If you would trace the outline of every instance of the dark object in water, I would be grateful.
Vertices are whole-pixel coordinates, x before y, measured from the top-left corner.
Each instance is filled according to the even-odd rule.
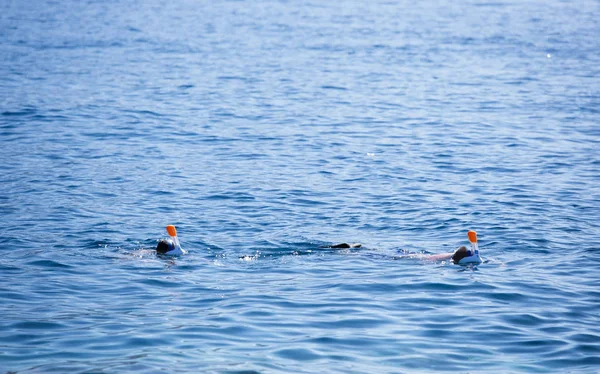
[[[465,246],[461,246],[456,250],[452,256],[452,259],[455,264],[459,263],[461,259],[471,256],[471,253],[467,249]]]
[[[339,244],[332,245],[326,246],[321,247],[323,248],[342,249],[356,248],[360,248],[362,245],[359,243],[355,243],[351,244],[347,243],[341,243]]]
[[[169,239],[163,239],[158,242],[156,249],[157,253],[162,254],[164,254],[175,249],[175,246],[173,241]]]

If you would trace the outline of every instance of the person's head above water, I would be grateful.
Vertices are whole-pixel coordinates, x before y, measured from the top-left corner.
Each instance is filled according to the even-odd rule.
[[[163,239],[159,241],[157,245],[156,250],[158,254],[165,254],[176,249],[174,242],[170,239]]]
[[[159,241],[156,248],[157,254],[171,255],[175,255],[175,256],[187,253],[181,248],[175,227],[172,225],[168,225],[166,228],[170,238],[166,239],[163,239]]]
[[[452,260],[455,264],[458,264],[462,259],[470,256],[470,252],[469,251],[465,246],[461,246],[453,253],[452,258],[451,256]]]
[[[451,258],[455,264],[459,264],[463,265],[466,264],[481,263],[482,260],[479,254],[477,235],[475,231],[471,230],[468,233],[468,238],[472,248],[469,250],[463,246],[460,247],[453,253]]]

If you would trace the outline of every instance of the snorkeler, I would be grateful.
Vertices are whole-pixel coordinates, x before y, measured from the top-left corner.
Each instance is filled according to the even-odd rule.
[[[452,253],[446,253],[434,255],[429,255],[423,254],[402,256],[399,258],[414,258],[432,261],[442,261],[451,260],[455,264],[461,264],[461,265],[473,263],[481,263],[482,261],[479,252],[476,232],[472,230],[468,232],[468,238],[472,248],[470,250],[463,246],[459,247]],[[341,243],[339,244],[332,245],[321,247],[324,248],[343,249],[356,248],[360,248],[362,244],[358,243],[353,244],[345,243]]]
[[[446,253],[434,255],[411,255],[406,257],[416,258],[433,261],[441,261],[452,260],[453,263],[462,265],[469,264],[476,264],[482,262],[479,252],[476,232],[471,229],[468,233],[468,238],[472,248],[470,250],[463,246],[459,247],[452,253]]]
[[[188,253],[182,249],[177,236],[176,228],[172,225],[168,225],[166,228],[170,238],[166,239],[163,239],[159,241],[156,248],[157,254],[176,256],[181,255]]]

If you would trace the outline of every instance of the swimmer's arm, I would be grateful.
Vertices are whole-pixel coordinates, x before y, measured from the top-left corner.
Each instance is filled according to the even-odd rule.
[[[427,261],[444,261],[452,259],[453,253],[446,253],[433,255],[425,254],[419,253],[421,254],[406,254],[401,256],[395,257],[393,258],[396,259],[401,259],[406,258],[422,260]]]
[[[437,261],[454,260],[456,254],[457,256],[458,253],[458,259],[459,259],[463,258],[465,254],[468,255],[468,253],[467,249],[463,246],[462,246],[458,248],[452,253],[447,253],[435,255],[427,255],[425,259],[433,261]]]
[[[431,255],[427,255],[424,257],[423,258],[427,260],[434,261],[441,261],[450,260],[454,254],[455,253],[442,253],[444,254]]]

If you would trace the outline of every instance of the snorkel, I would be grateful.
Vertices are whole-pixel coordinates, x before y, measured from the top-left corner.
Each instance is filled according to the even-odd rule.
[[[468,233],[468,238],[472,248],[468,252],[468,256],[462,258],[458,263],[462,265],[467,264],[475,263],[476,264],[482,262],[479,252],[476,232],[471,229]]]
[[[177,232],[175,226],[171,225],[167,225],[169,226],[166,226],[167,233],[168,233],[170,237],[173,241],[175,245],[175,247],[181,249],[181,247],[177,236]]]
[[[166,228],[168,234],[173,244],[173,249],[172,249],[165,253],[163,254],[170,255],[181,255],[187,253],[181,247],[179,240],[177,236],[177,232],[175,226],[169,224]]]

